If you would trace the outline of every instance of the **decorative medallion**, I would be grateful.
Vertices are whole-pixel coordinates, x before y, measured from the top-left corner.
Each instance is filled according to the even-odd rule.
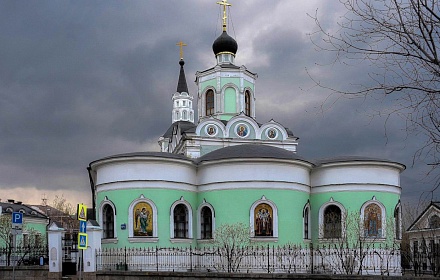
[[[247,125],[242,123],[237,125],[235,131],[237,136],[243,138],[247,137],[249,133],[249,129]]]
[[[205,130],[208,135],[212,137],[216,135],[217,135],[217,127],[214,125],[208,125]]]
[[[274,128],[269,128],[266,132],[267,137],[270,139],[274,139],[277,137],[277,133],[278,134],[276,129]]]

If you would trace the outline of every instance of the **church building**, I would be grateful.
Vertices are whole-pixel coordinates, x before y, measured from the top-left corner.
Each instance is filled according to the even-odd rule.
[[[223,29],[221,35],[212,43],[213,63],[211,68],[195,72],[197,92],[190,94],[187,84],[182,53],[179,63],[180,69],[176,91],[171,97],[172,106],[170,126],[159,139],[160,152],[137,152],[110,156],[91,162],[89,168],[95,200],[96,218],[103,230],[101,243],[103,248],[146,247],[189,247],[196,248],[209,245],[215,235],[216,228],[224,224],[242,223],[249,226],[249,238],[253,243],[274,245],[295,244],[306,247],[310,244],[329,244],[347,235],[349,213],[357,213],[361,226],[360,230],[363,237],[380,242],[387,240],[397,242],[401,238],[400,173],[406,168],[402,164],[386,159],[377,159],[362,157],[338,157],[322,160],[305,159],[297,154],[299,139],[291,130],[275,120],[259,123],[256,112],[258,97],[256,86],[258,75],[245,67],[236,65],[238,42],[227,33],[227,1],[223,0]],[[193,108],[197,105],[197,116]]]

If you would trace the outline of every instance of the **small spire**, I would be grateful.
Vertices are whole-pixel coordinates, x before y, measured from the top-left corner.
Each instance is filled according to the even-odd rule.
[[[217,2],[215,3],[223,6],[223,31],[227,32],[227,18],[226,7],[229,6],[233,6],[229,3],[227,3],[227,0],[223,0],[219,2]]]

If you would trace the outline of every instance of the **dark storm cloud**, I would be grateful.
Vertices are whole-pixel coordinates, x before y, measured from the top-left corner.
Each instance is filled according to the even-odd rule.
[[[26,186],[49,190],[74,188],[81,192],[88,192],[88,178],[85,169],[89,162],[113,154],[158,149],[157,138],[165,132],[171,122],[171,95],[175,92],[179,70],[177,41],[182,40],[189,45],[184,50],[186,76],[190,92],[197,97],[193,73],[214,66],[215,59],[211,49],[212,43],[220,31],[218,8],[214,1],[179,1],[4,1],[0,2],[0,134],[0,188]],[[387,100],[349,100],[330,95],[328,91],[315,87],[309,75],[316,77],[330,86],[362,83],[367,74],[364,68],[333,66],[325,68],[332,60],[329,54],[316,52],[307,34],[313,30],[314,22],[305,13],[315,13],[316,8],[326,11],[322,18],[325,25],[333,26],[340,11],[332,3],[310,2],[298,4],[293,1],[273,1],[254,0],[235,2],[232,10],[233,28],[231,35],[236,34],[239,46],[237,64],[246,64],[249,70],[260,74],[257,83],[257,120],[263,123],[273,118],[291,129],[300,139],[299,153],[311,158],[353,154],[388,158],[410,164],[417,141],[408,141],[400,119],[393,118],[387,122],[387,135],[384,128],[385,117],[371,114],[392,103]],[[407,174],[424,174],[418,170],[403,174],[403,183],[417,184],[418,189],[428,188]]]

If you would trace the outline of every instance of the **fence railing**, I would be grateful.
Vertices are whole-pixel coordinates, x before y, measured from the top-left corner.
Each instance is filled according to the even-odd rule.
[[[401,275],[400,250],[394,247],[384,247],[365,249],[366,250],[334,247],[330,246],[322,246],[306,248],[298,246],[272,246],[235,248],[228,250],[224,248],[161,248],[157,247],[143,248],[123,248],[103,249],[96,252],[97,271],[114,270],[151,271],[208,271],[256,273],[320,273],[343,274],[370,274]]]
[[[39,247],[31,246],[27,246],[23,247],[6,247],[0,248],[0,266],[12,266],[17,265],[15,266],[28,265],[35,265],[46,264],[48,263],[48,250],[47,246],[37,246]]]

